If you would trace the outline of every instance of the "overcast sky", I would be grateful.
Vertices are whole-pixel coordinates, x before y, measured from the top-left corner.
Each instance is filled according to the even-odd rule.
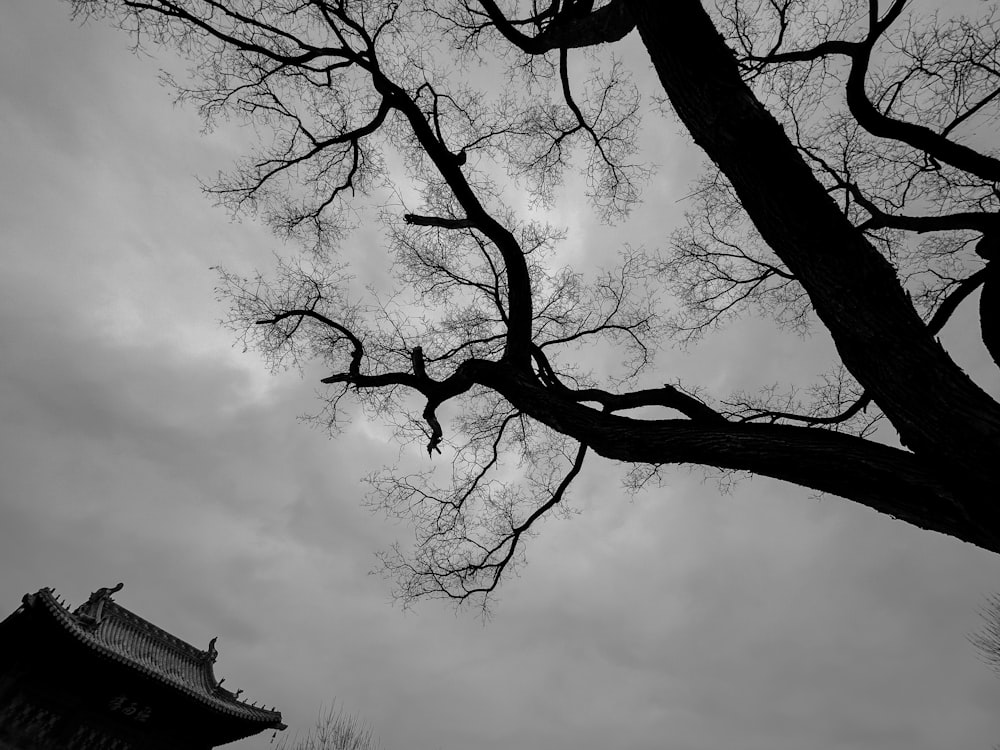
[[[698,472],[670,470],[664,486],[630,498],[622,491],[618,466],[591,460],[576,487],[577,517],[546,522],[527,550],[530,564],[504,586],[492,622],[430,602],[405,613],[390,603],[390,584],[370,574],[375,552],[412,531],[361,509],[361,476],[397,459],[384,427],[358,418],[337,441],[298,422],[297,416],[314,409],[318,373],[270,375],[253,353],[243,353],[217,324],[224,311],[213,298],[214,264],[247,272],[285,249],[252,222],[234,223],[201,195],[196,181],[228,166],[246,144],[234,130],[202,135],[195,114],[175,107],[155,76],[163,62],[131,56],[127,37],[109,28],[71,24],[67,6],[50,0],[4,0],[0,5],[0,567],[0,618],[17,607],[22,594],[51,585],[75,606],[97,587],[125,581],[116,601],[200,648],[219,635],[217,673],[231,687],[281,710],[292,731],[305,729],[334,698],[373,724],[387,750],[627,749],[894,750],[987,749],[1000,741],[1000,683],[967,642],[985,595],[1000,588],[1000,558],[948,538],[918,530],[836,498],[817,499],[802,489],[765,480],[744,481],[726,496]],[[680,376],[722,395],[734,388],[790,381],[822,371],[827,341],[770,335],[768,327],[753,320],[709,339],[690,353],[667,352],[665,380]],[[639,242],[662,242],[699,160],[667,120],[652,158],[663,167],[627,232]],[[966,368],[996,394],[997,379],[974,335],[974,299],[943,335]],[[565,256],[581,263],[622,235],[593,228],[570,239]],[[269,747],[270,734],[230,746],[240,750]],[[587,229],[587,213],[563,211],[562,220]],[[402,448],[407,458],[427,455],[416,445]]]

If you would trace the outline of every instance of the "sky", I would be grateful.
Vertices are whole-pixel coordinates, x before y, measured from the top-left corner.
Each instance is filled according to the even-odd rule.
[[[503,587],[491,621],[430,601],[405,611],[392,603],[390,583],[373,574],[376,551],[412,538],[412,529],[362,509],[363,476],[397,460],[427,457],[422,445],[394,446],[385,427],[360,416],[335,440],[297,419],[315,409],[319,372],[273,374],[217,323],[225,312],[213,294],[219,264],[247,273],[288,249],[252,221],[235,222],[200,193],[197,177],[210,178],[244,151],[251,137],[231,127],[204,135],[195,113],[174,106],[156,73],[166,61],[132,56],[127,36],[97,24],[75,25],[63,3],[7,0],[0,5],[0,425],[0,617],[17,608],[23,594],[51,585],[75,607],[98,587],[126,583],[115,601],[202,649],[219,635],[216,674],[250,698],[280,708],[292,734],[305,731],[332,701],[371,723],[386,750],[645,748],[799,750],[986,748],[1000,742],[1000,682],[965,639],[981,625],[977,611],[1000,585],[1000,558],[955,540],[913,528],[842,500],[768,480],[744,480],[727,493],[699,471],[671,468],[660,486],[629,497],[614,463],[592,460],[576,484],[573,517],[546,521],[527,549],[528,565]],[[667,350],[665,370],[721,395],[736,388],[791,381],[821,372],[829,341],[777,335],[750,319],[686,352]],[[663,243],[700,160],[668,119],[648,148],[661,168],[626,230],[635,242]],[[584,206],[556,208],[573,229],[563,252],[570,263],[593,263],[624,231],[596,226]],[[963,366],[996,394],[996,373],[975,337],[974,299],[942,334]],[[271,748],[269,733],[229,746],[243,750]],[[376,277],[386,269],[371,259],[359,272]],[[640,56],[631,56],[639,77],[650,75]]]

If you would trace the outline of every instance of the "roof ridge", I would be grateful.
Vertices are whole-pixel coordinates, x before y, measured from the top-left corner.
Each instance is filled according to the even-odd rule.
[[[166,644],[171,646],[187,655],[197,656],[200,660],[208,661],[210,656],[208,651],[200,649],[187,641],[165,630],[114,601],[109,599],[106,604],[103,616],[105,618],[111,616],[128,622],[133,625],[137,625],[148,634],[166,641]]]

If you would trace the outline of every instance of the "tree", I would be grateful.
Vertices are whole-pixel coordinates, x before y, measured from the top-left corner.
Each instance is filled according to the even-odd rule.
[[[325,418],[334,430],[345,394],[394,425],[402,440],[425,439],[428,454],[451,452],[450,471],[373,477],[375,503],[413,519],[418,535],[414,553],[395,550],[384,558],[406,597],[487,598],[523,553],[524,541],[540,518],[560,509],[589,452],[634,465],[637,484],[667,465],[690,464],[768,476],[841,497],[995,552],[1000,551],[1000,405],[955,364],[935,336],[958,306],[980,288],[982,336],[998,362],[1000,159],[993,150],[1000,104],[1000,43],[996,13],[942,21],[904,1],[720,0],[710,12],[694,0],[436,1],[383,3],[351,0],[70,0],[78,17],[109,16],[141,44],[172,46],[196,63],[190,81],[175,83],[180,100],[196,105],[207,122],[237,116],[267,134],[259,148],[209,190],[222,204],[263,217],[280,235],[301,241],[307,250],[298,261],[283,261],[273,279],[220,272],[233,326],[275,366],[318,358],[330,370]],[[636,156],[643,95],[613,51],[631,33],[638,34],[659,79],[658,96],[713,164],[697,190],[690,219],[661,254],[621,247],[618,267],[601,271],[554,267],[552,251],[565,232],[513,210],[513,191],[529,194],[540,214],[561,187],[573,156],[582,156],[591,204],[608,221],[624,221],[651,172]],[[828,330],[839,356],[825,381],[800,394],[766,392],[705,399],[702,387],[669,383],[654,369],[657,346],[669,339],[687,340],[748,310],[801,330],[816,321]],[[399,286],[390,294],[361,295],[335,251],[357,223],[378,220]],[[621,372],[600,378],[586,370],[588,352],[606,352],[620,350]],[[673,316],[661,307],[663,279],[683,306]]]
[[[995,593],[986,597],[986,601],[980,610],[980,615],[984,623],[980,630],[968,636],[968,640],[975,648],[985,663],[1000,675],[1000,595]],[[1000,750],[1000,744],[993,745],[993,750]]]
[[[980,612],[983,624],[981,629],[969,636],[969,640],[986,664],[1000,674],[1000,595],[993,594],[988,596]]]
[[[381,746],[374,734],[373,728],[354,714],[345,713],[344,709],[332,706],[318,718],[315,726],[302,737],[296,736],[292,741],[283,737],[277,746],[278,750],[380,750]]]

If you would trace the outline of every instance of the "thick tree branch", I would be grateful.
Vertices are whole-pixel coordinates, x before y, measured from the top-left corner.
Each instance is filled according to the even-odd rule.
[[[871,396],[865,393],[842,412],[829,416],[820,416],[799,414],[777,410],[756,410],[751,413],[741,417],[741,421],[779,420],[797,421],[811,426],[820,425],[834,425],[844,423],[866,409],[872,402]],[[989,273],[988,267],[984,267],[960,282],[947,296],[935,311],[927,325],[928,332],[933,335],[938,334],[962,302],[984,283]]]
[[[881,112],[868,97],[865,86],[874,39],[870,44],[863,45],[855,50],[846,84],[846,98],[849,109],[860,125],[873,135],[906,143],[940,161],[973,174],[982,179],[994,182],[1000,181],[1000,159],[979,152],[969,147],[951,140],[925,126],[893,118]]]
[[[664,384],[663,388],[642,390],[618,394],[610,393],[600,389],[569,389],[567,396],[577,402],[593,402],[601,404],[605,412],[612,413],[652,406],[666,407],[678,411],[693,420],[716,422],[726,422],[725,417],[698,399],[669,384]]]
[[[844,40],[827,40],[811,48],[781,52],[773,51],[766,55],[748,55],[741,57],[741,61],[746,60],[767,65],[794,62],[807,62],[817,60],[833,54],[852,55],[859,46],[859,42],[851,42]]]
[[[531,278],[521,247],[514,235],[485,209],[453,155],[439,139],[418,104],[400,87],[376,70],[372,74],[376,89],[390,100],[407,119],[415,136],[453,192],[454,196],[465,212],[470,225],[484,234],[495,246],[504,260],[508,287],[508,333],[504,356],[526,367],[530,359],[532,312]]]
[[[618,41],[628,34],[635,26],[630,14],[626,0],[615,0],[599,9],[580,16],[565,13],[548,23],[540,34],[532,36],[523,33],[505,16],[494,0],[478,0],[494,26],[507,40],[525,53],[536,55],[559,49],[586,47]]]
[[[831,333],[842,360],[898,430],[903,443],[968,489],[964,494],[971,514],[979,516],[984,527],[1000,530],[1000,512],[985,500],[998,485],[995,456],[1000,455],[1000,406],[968,378],[929,334],[897,281],[893,269],[847,219],[812,174],[779,125],[742,81],[735,61],[698,1],[681,0],[672,4],[668,22],[652,0],[630,0],[638,28],[669,99],[692,136],[727,177],[759,233],[804,287],[817,313]],[[927,399],[927,377],[936,383],[935,398]],[[864,294],[865,305],[856,304],[857,294]],[[913,377],[914,371],[925,374],[918,384]],[[943,433],[952,437],[943,445]]]
[[[895,118],[880,110],[868,97],[866,85],[872,55],[879,40],[900,17],[909,0],[895,0],[883,16],[879,18],[879,1],[868,0],[868,32],[862,41],[828,39],[810,48],[798,50],[779,51],[777,46],[765,55],[746,54],[741,59],[741,63],[756,71],[762,66],[815,61],[831,55],[843,55],[850,59],[850,68],[845,87],[846,99],[850,112],[861,126],[875,136],[905,143],[942,163],[949,164],[991,182],[1000,181],[1000,159],[983,153],[948,138],[948,133],[998,95],[997,89],[984,98],[939,133],[926,126]],[[787,22],[783,18],[780,29],[783,37]]]
[[[1000,234],[1000,212],[968,211],[940,214],[911,215],[890,213],[881,208],[861,190],[859,186],[846,177],[813,149],[799,143],[798,149],[820,167],[834,182],[837,187],[846,191],[854,202],[869,214],[869,218],[857,226],[862,231],[883,228],[893,228],[919,233],[964,230],[980,231],[986,234]]]
[[[270,318],[256,320],[255,325],[273,325],[285,320],[293,318],[301,319],[306,318],[314,320],[336,331],[349,340],[352,345],[351,361],[349,367],[350,377],[360,377],[360,365],[364,355],[364,348],[360,339],[346,327],[313,309],[291,309],[279,312]]]
[[[532,378],[507,365],[480,361],[467,364],[470,378],[499,392],[517,409],[557,431],[570,436],[606,458],[657,465],[686,463],[753,472],[842,496],[925,529],[933,529],[1000,552],[1000,538],[964,511],[962,499],[954,495],[946,478],[914,454],[846,434],[791,425],[735,423],[716,419],[667,420],[640,420],[603,412],[557,396]],[[836,463],[837,471],[830,471],[831,463]]]
[[[474,224],[468,219],[460,218],[450,218],[420,215],[408,213],[403,216],[405,223],[416,226],[429,226],[448,229],[466,229],[473,228]]]
[[[935,335],[940,332],[961,303],[985,282],[989,275],[991,269],[987,266],[980,269],[959,283],[939,306],[927,324],[928,332]]]

